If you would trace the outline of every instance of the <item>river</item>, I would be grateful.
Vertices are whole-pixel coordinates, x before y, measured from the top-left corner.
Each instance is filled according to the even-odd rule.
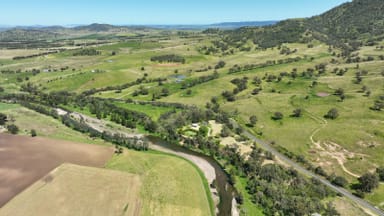
[[[210,185],[214,179],[216,183],[216,188],[210,188],[212,197],[217,204],[216,209],[216,215],[221,216],[237,216],[239,215],[234,198],[234,189],[232,185],[228,183],[230,179],[221,166],[211,157],[193,151],[178,145],[170,144],[154,136],[146,136],[150,143],[150,148],[156,150],[177,155],[190,161],[198,167],[202,171],[208,182]],[[132,132],[126,131],[126,128],[109,128],[108,124],[111,124],[104,120],[100,120],[80,113],[73,112],[71,114],[72,118],[78,120],[82,119],[87,125],[98,131],[106,131],[112,133],[117,133],[122,134],[128,137],[142,137],[142,134],[133,134]],[[65,115],[69,113],[61,109],[56,109],[59,115]]]
[[[216,187],[218,196],[220,201],[217,206],[216,212],[218,216],[225,216],[238,215],[236,208],[236,204],[234,201],[234,190],[233,186],[229,184],[229,178],[220,165],[212,158],[208,156],[193,151],[178,145],[170,144],[155,137],[150,136],[146,138],[150,141],[150,148],[156,150],[177,155],[186,159],[190,161],[200,168],[204,174],[209,184],[210,184],[214,178],[216,181]],[[215,189],[211,190],[212,195],[215,200]]]

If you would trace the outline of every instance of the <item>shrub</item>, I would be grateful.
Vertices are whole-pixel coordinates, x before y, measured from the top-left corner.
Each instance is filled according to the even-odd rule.
[[[333,109],[330,109],[326,115],[323,117],[330,119],[336,119],[339,115],[338,110],[335,108],[331,108]]]
[[[273,116],[272,117],[273,120],[279,120],[283,119],[284,116],[283,115],[281,112],[275,112]]]
[[[13,124],[11,124],[7,126],[7,130],[12,134],[17,134],[19,132],[19,128],[15,125]]]
[[[31,137],[36,137],[37,135],[37,133],[35,129],[33,129],[30,131]]]

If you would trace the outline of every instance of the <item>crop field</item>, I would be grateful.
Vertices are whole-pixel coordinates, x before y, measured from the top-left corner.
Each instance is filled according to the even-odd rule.
[[[9,135],[4,133],[0,133],[0,156],[1,160],[0,169],[0,174],[2,177],[0,181],[0,207],[14,196],[44,176],[52,170],[63,163],[71,163],[88,166],[103,167],[113,154],[113,148],[101,146],[84,144],[40,137],[33,137]]]
[[[140,189],[140,195],[142,208],[141,215],[205,215],[211,215],[211,211],[208,200],[203,181],[196,168],[186,161],[177,157],[153,152],[146,153],[133,151],[124,151],[123,155],[116,155],[108,163],[106,167],[110,169],[122,171],[135,174],[140,176],[142,186]]]
[[[7,162],[0,165],[1,174],[4,178],[0,182],[0,195],[2,205],[17,194],[16,198],[0,210],[0,215],[32,215],[53,212],[65,201],[67,208],[63,208],[57,215],[64,215],[70,212],[81,212],[85,214],[99,215],[149,215],[166,214],[176,211],[178,215],[210,215],[212,211],[204,180],[197,169],[188,162],[175,156],[153,152],[138,152],[124,149],[124,154],[112,156],[113,148],[107,143],[89,137],[64,126],[58,121],[15,104],[0,103],[0,112],[6,114],[20,129],[22,134],[29,135],[30,129],[36,129],[38,137],[17,136],[5,134],[0,134],[0,158]],[[131,109],[151,113],[154,119],[164,112],[169,112],[168,108],[139,105],[127,104]],[[120,170],[120,172],[66,165],[60,167],[44,178],[37,181],[62,163],[73,163],[81,165],[97,167],[106,167],[110,170]],[[20,208],[15,208],[33,195],[34,201]],[[54,197],[49,205],[41,203],[50,196]],[[104,146],[81,144],[76,144],[81,141],[91,144],[101,144]],[[96,201],[99,208],[86,208],[90,205],[94,206]],[[20,172],[19,167],[24,167],[25,172]],[[84,187],[83,182],[88,182],[89,187]],[[103,187],[102,191],[93,189]],[[94,200],[95,195],[100,199]],[[88,201],[92,199],[92,205]],[[113,180],[114,184],[109,184]],[[172,170],[168,168],[172,166]]]
[[[55,215],[59,216],[72,215],[94,215],[96,216],[113,215],[140,216],[141,202],[139,195],[139,191],[141,187],[140,176],[132,174],[104,169],[67,164],[63,164],[35,183],[30,187],[18,195],[12,200],[0,209],[0,215],[13,215],[17,216],[38,215]]]

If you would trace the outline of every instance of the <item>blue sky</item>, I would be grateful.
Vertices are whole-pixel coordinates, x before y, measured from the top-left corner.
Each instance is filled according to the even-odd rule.
[[[32,25],[36,24],[47,25],[86,24],[94,23],[127,24],[205,24],[224,22],[247,21],[279,20],[290,18],[308,17],[320,14],[336,6],[348,1],[349,0],[131,0],[46,0],[2,0],[0,8],[0,24],[7,25]]]

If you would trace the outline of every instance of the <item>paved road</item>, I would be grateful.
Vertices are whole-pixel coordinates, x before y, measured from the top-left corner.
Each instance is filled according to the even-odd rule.
[[[339,187],[336,186],[332,184],[327,180],[309,171],[300,165],[279,152],[266,142],[256,137],[252,134],[246,130],[242,133],[252,140],[258,143],[263,149],[268,151],[280,159],[285,163],[291,166],[298,171],[303,174],[307,175],[307,176],[315,178],[325,185],[326,185],[333,190],[339,193],[348,198],[356,203],[361,207],[375,214],[380,216],[384,216],[384,212],[365,201],[355,196],[348,191],[343,188]],[[232,124],[236,127],[240,127],[238,123],[236,121],[232,120]]]

